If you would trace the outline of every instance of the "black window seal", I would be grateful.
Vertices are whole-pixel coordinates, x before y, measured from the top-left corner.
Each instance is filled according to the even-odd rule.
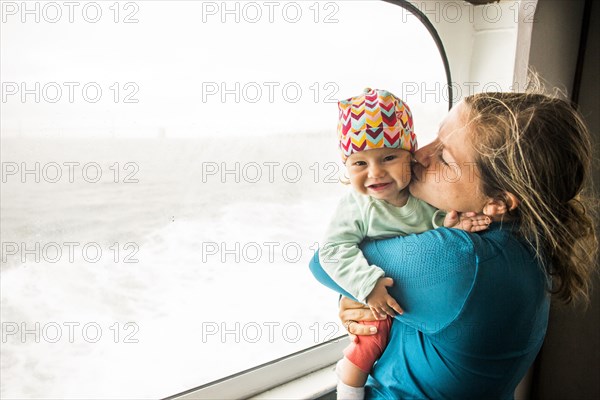
[[[449,104],[448,109],[451,110],[453,103],[453,96],[451,72],[447,55],[442,41],[436,29],[426,15],[414,5],[407,0],[382,0],[382,1],[396,5],[415,15],[425,27],[432,37],[437,47],[443,62],[447,80],[448,96]]]

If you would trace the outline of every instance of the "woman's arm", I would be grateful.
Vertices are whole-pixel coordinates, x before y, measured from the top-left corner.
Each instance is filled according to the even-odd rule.
[[[454,229],[441,228],[419,234],[362,243],[361,248],[368,261],[381,267],[387,276],[394,280],[394,286],[387,289],[404,310],[404,315],[395,317],[419,330],[434,333],[445,327],[457,317],[473,285],[476,271],[476,257],[471,239],[468,233]],[[342,289],[322,270],[317,257],[313,257],[310,268],[317,279],[325,285],[347,297],[353,298]]]

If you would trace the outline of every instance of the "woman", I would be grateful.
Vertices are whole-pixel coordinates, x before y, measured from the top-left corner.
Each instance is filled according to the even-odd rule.
[[[589,134],[577,111],[564,101],[539,94],[485,93],[468,97],[452,109],[442,124],[436,141],[416,152],[410,193],[442,210],[464,212],[479,211],[493,220],[488,230],[478,234],[444,228],[413,235],[364,243],[361,248],[368,261],[381,267],[395,283],[389,290],[405,313],[395,318],[386,350],[371,372],[366,391],[366,398],[510,398],[540,349],[546,330],[551,292],[566,302],[587,297],[591,270],[594,265],[597,243],[593,223],[580,196],[591,167],[591,147]],[[352,335],[372,334],[368,326],[353,322],[374,320],[368,308],[345,297],[340,304],[340,318]],[[315,256],[310,268],[321,282],[339,292],[346,295],[323,271]]]

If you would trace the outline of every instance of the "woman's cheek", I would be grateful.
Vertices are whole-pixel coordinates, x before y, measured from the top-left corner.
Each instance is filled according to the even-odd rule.
[[[442,178],[445,182],[450,183],[455,183],[461,180],[463,174],[463,170],[459,164],[455,163],[450,163],[443,166],[442,171]]]

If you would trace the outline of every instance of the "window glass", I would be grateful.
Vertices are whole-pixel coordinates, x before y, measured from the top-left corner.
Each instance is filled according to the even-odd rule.
[[[338,181],[343,170],[336,144],[337,101],[359,94],[366,87],[386,89],[404,98],[412,109],[421,146],[432,139],[449,103],[442,90],[445,80],[442,62],[431,36],[416,18],[393,4],[376,1],[266,2],[135,1],[123,2],[3,2],[0,45],[2,190],[1,195],[1,232],[2,398],[127,398],[164,397],[289,354],[344,334],[337,320],[337,295],[315,281],[307,266],[340,197],[348,189]]]

